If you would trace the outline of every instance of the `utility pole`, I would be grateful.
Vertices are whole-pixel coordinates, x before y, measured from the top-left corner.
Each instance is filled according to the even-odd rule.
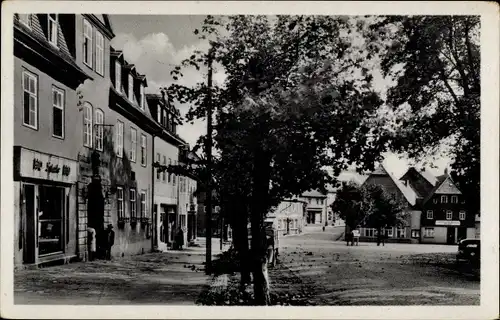
[[[208,54],[208,75],[207,86],[208,88],[206,104],[207,112],[207,141],[206,145],[207,163],[206,167],[207,171],[206,196],[205,202],[206,214],[206,257],[205,270],[206,274],[210,274],[211,270],[212,239],[212,171],[212,133],[213,129],[212,125],[212,69],[213,51],[213,47],[210,47]]]

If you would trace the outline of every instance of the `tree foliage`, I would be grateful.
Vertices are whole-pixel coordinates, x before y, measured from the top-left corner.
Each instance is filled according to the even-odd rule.
[[[395,113],[396,129],[387,139],[392,150],[406,152],[410,158],[420,159],[435,153],[444,143],[447,147],[447,155],[452,158],[452,176],[460,188],[467,196],[469,208],[475,212],[479,211],[480,143],[480,18],[476,16],[393,16],[376,18],[363,32],[372,49],[380,58],[383,74],[395,80],[395,85],[388,91],[387,102]]]

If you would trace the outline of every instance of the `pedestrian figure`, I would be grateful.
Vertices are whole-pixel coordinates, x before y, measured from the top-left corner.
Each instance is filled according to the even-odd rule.
[[[89,261],[93,261],[95,259],[96,251],[96,230],[93,228],[89,227],[87,230],[88,234],[87,242],[88,250],[88,257]]]
[[[380,244],[382,240],[381,237],[382,239],[382,235],[380,230],[377,230],[377,246],[380,246]]]
[[[182,229],[182,228],[179,227],[176,236],[176,241],[175,241],[177,249],[180,250],[184,249],[183,248],[184,242],[184,233]]]
[[[105,255],[105,259],[107,260],[111,260],[111,249],[114,244],[115,232],[114,233],[112,224],[108,224],[106,232],[106,238]]]
[[[356,242],[356,246],[360,245],[359,244],[359,240],[360,234],[359,229],[358,231],[357,229],[352,231],[352,241],[351,245],[354,246],[354,242]]]
[[[346,245],[349,246],[349,242],[351,242],[352,232],[353,231],[346,233],[345,235]]]
[[[267,259],[269,264],[274,267],[276,262],[275,259],[274,248],[275,246],[274,235],[272,235],[266,237],[267,241]]]

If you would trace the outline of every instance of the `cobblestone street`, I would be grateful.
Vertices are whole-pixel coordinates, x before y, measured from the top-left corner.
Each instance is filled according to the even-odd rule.
[[[307,288],[312,289],[311,304],[322,305],[479,305],[480,285],[479,278],[470,274],[461,274],[452,268],[445,267],[453,263],[456,246],[397,244],[388,244],[378,247],[373,243],[361,243],[357,247],[346,246],[345,242],[336,242],[332,240],[335,236],[330,233],[312,233],[298,236],[285,237],[282,241],[282,252],[278,266],[270,272],[274,290],[294,293]]]
[[[15,272],[15,304],[97,304],[101,305],[120,304],[151,304],[174,305],[193,305],[200,292],[209,285],[211,277],[204,274],[205,249],[203,240],[201,247],[189,248],[185,250],[160,253],[151,253],[107,261],[97,261],[56,266],[33,270],[20,270]],[[219,252],[218,240],[213,241],[214,255]]]

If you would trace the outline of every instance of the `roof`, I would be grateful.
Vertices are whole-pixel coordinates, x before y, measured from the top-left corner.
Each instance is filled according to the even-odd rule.
[[[424,169],[420,170],[417,170],[421,175],[423,177],[433,186],[434,186],[438,183],[438,179],[428,171]]]
[[[383,168],[382,168],[395,184],[401,192],[410,205],[414,206],[416,203],[416,199],[420,197],[418,195],[416,192],[410,185],[406,185],[403,183],[398,179],[391,173]],[[380,166],[383,167],[383,165]]]
[[[313,191],[307,191],[302,194],[302,197],[311,197],[326,198],[326,195],[316,190],[311,190]]]

